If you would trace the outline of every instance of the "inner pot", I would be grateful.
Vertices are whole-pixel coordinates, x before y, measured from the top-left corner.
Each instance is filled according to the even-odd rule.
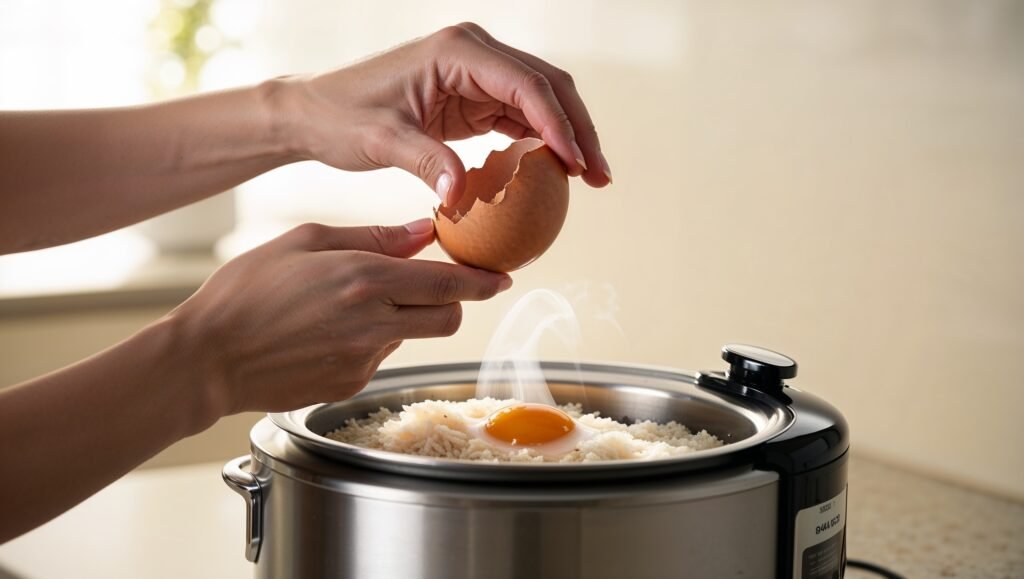
[[[593,412],[628,424],[637,420],[676,421],[695,431],[706,430],[726,443],[720,447],[671,458],[652,460],[620,460],[582,463],[493,463],[422,457],[360,447],[328,439],[324,434],[342,426],[347,419],[361,419],[383,407],[398,412],[402,406],[426,400],[463,401],[474,397],[481,370],[480,363],[469,363],[403,367],[380,371],[361,393],[346,401],[311,406],[291,412],[270,414],[272,422],[290,434],[297,445],[328,459],[392,473],[448,480],[489,481],[505,483],[608,480],[714,468],[744,462],[745,452],[785,431],[793,421],[792,412],[781,402],[755,391],[739,394],[700,387],[693,375],[669,369],[583,363],[541,362],[541,370],[557,404],[580,403],[584,413]]]

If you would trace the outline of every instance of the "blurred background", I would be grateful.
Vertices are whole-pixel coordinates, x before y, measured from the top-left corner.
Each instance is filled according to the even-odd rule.
[[[28,109],[120,106],[253,82],[277,75],[330,69],[463,20],[474,20],[505,42],[541,56],[573,74],[595,120],[614,173],[616,185],[597,191],[574,179],[570,212],[560,239],[542,259],[515,275],[513,290],[487,303],[466,305],[462,330],[449,339],[407,342],[386,365],[479,359],[503,312],[527,290],[544,287],[565,292],[577,304],[584,331],[581,359],[663,365],[692,370],[722,367],[718,348],[729,341],[749,342],[787,353],[801,364],[794,385],[820,395],[841,409],[850,421],[855,452],[1008,497],[1024,498],[1024,387],[1019,369],[1024,351],[1024,5],[1013,1],[701,2],[638,0],[630,3],[522,0],[515,3],[303,0],[50,0],[0,0],[0,109]],[[419,180],[395,170],[350,174],[304,162],[279,169],[213,199],[190,213],[60,248],[0,257],[0,387],[12,385],[78,360],[125,338],[186,298],[218,263],[302,221],[347,224],[400,223],[430,215],[434,196]],[[246,453],[248,428],[260,417],[241,414],[171,448],[146,466],[220,460]],[[470,167],[508,140],[490,135],[456,146]],[[421,257],[445,259],[434,247]]]

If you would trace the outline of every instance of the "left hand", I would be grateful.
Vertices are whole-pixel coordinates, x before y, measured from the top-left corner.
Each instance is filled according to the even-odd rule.
[[[556,152],[572,176],[582,175],[587,183],[598,188],[611,182],[611,171],[601,149],[594,125],[570,75],[537,57],[498,42],[476,24],[464,22],[351,66],[319,75],[283,79],[293,146],[301,157],[314,159],[344,170],[366,170],[395,166],[417,175],[451,205],[461,196],[465,186],[465,169],[457,155],[442,141],[463,139],[495,130],[516,139],[531,136],[541,138]]]
[[[224,415],[245,411],[286,411],[313,403],[347,399],[363,389],[382,361],[406,339],[451,336],[462,321],[461,301],[488,299],[512,285],[509,276],[449,263],[407,259],[435,240],[431,219],[421,219],[406,226],[338,228],[315,224],[305,224],[226,263],[198,291],[170,314],[189,349],[178,347],[176,352],[192,352],[182,365],[195,370],[197,378],[185,381],[200,391],[194,398],[209,402],[202,412],[195,413],[205,428]]]

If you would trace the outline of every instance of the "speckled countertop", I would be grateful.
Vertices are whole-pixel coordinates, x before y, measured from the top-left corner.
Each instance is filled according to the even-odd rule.
[[[57,519],[0,547],[0,578],[31,579],[74,577],[81,579],[178,579],[182,577],[218,577],[224,579],[252,579],[253,568],[243,557],[244,506],[241,499],[221,483],[221,462],[133,472]],[[1024,505],[930,479],[857,456],[850,464],[848,508],[848,552],[851,558],[878,563],[911,579],[959,578],[968,579],[1024,579]],[[868,579],[878,575],[850,568],[847,579]]]
[[[1024,579],[1024,503],[1010,501],[925,477],[856,456],[850,466],[848,505],[848,557],[882,565],[909,578]],[[865,579],[879,576],[850,568],[846,579]]]

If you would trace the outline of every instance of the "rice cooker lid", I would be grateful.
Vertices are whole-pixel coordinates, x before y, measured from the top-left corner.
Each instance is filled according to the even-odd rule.
[[[728,443],[720,447],[671,458],[646,461],[622,460],[582,463],[492,463],[420,457],[355,446],[327,438],[324,434],[342,425],[346,418],[361,417],[383,405],[393,407],[450,394],[447,384],[475,385],[481,369],[479,363],[446,364],[395,368],[379,371],[364,390],[350,401],[314,405],[291,412],[269,414],[270,421],[290,435],[292,443],[323,458],[394,473],[439,479],[502,482],[539,482],[608,480],[728,467],[752,461],[753,450],[787,431],[794,421],[793,411],[786,403],[783,381],[796,375],[796,363],[780,354],[752,346],[730,345],[723,348],[722,357],[731,364],[728,373],[706,372],[695,375],[672,369],[644,366],[542,362],[540,367],[548,383],[580,381],[588,387],[613,389],[616,395],[651,397],[660,406],[685,408],[716,415],[718,422],[742,424],[743,435],[732,438],[728,428],[716,434]],[[273,451],[257,440],[254,428],[253,447],[263,458],[273,461]],[[631,416],[642,419],[655,417]]]

